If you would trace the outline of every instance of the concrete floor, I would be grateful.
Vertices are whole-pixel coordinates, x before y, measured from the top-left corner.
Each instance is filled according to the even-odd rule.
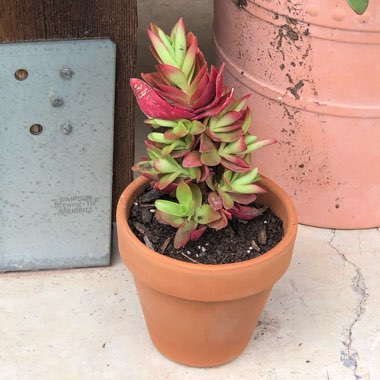
[[[131,276],[121,263],[116,252],[111,267],[71,270],[0,274],[0,380],[43,380],[87,379],[136,380],[194,380],[235,379],[280,380],[327,379],[334,380],[357,379],[380,380],[380,294],[379,290],[380,262],[380,229],[353,231],[337,231],[300,226],[294,257],[288,272],[275,287],[268,303],[261,317],[261,321],[248,347],[238,359],[227,365],[212,369],[196,369],[175,364],[159,354],[150,342]],[[190,9],[185,10],[184,1],[165,1],[139,0],[140,30],[144,29],[151,18],[169,29],[180,14],[185,14],[187,23],[203,41],[205,50],[211,46],[211,0],[192,1]],[[142,150],[142,141],[146,133],[140,115],[137,120],[137,156]],[[138,71],[149,71],[150,63],[140,54]],[[139,53],[147,45],[141,31],[139,37]]]

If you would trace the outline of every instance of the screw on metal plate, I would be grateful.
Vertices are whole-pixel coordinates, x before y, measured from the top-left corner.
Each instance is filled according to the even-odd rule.
[[[63,106],[64,102],[64,100],[60,97],[56,97],[51,100],[51,103],[53,107],[59,107]]]
[[[60,75],[63,79],[67,80],[71,79],[74,73],[73,70],[68,67],[63,67],[60,71]]]
[[[27,79],[28,75],[28,71],[24,69],[18,69],[17,71],[16,69],[15,75],[14,73],[16,79],[19,81],[23,81],[23,80]]]
[[[39,124],[33,124],[30,128],[30,133],[34,135],[38,135],[42,133],[43,129],[43,127]]]
[[[66,123],[62,125],[61,125],[60,129],[62,133],[62,134],[67,135],[71,134],[73,129],[73,127],[70,123]]]

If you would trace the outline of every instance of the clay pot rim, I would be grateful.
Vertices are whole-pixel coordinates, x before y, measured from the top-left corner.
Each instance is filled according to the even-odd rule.
[[[123,234],[134,241],[136,248],[141,249],[140,254],[144,256],[148,261],[153,261],[159,265],[168,265],[181,271],[202,273],[221,273],[235,271],[239,271],[250,268],[253,265],[257,265],[270,260],[274,257],[282,253],[286,247],[291,245],[295,238],[297,231],[297,215],[295,207],[288,194],[278,185],[266,177],[261,175],[260,184],[281,201],[285,209],[288,220],[288,225],[283,238],[275,247],[264,254],[255,258],[241,262],[215,265],[205,264],[188,263],[165,256],[148,247],[137,238],[128,225],[129,209],[127,206],[128,201],[131,205],[140,188],[150,182],[148,179],[142,176],[138,177],[131,183],[127,187],[123,192],[118,202],[116,216],[117,216],[118,228],[121,228]]]

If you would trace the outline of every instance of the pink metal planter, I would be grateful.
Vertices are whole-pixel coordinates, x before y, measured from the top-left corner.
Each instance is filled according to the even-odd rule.
[[[215,4],[214,31],[214,41],[218,60],[226,63],[225,76],[227,84],[239,83],[236,89],[236,97],[250,90],[252,94],[249,105],[253,109],[255,134],[262,138],[276,137],[280,143],[276,146],[256,153],[256,162],[263,174],[268,173],[293,196],[297,206],[301,223],[317,226],[339,228],[366,228],[380,226],[380,110],[380,7],[372,1],[364,15],[358,16],[344,0],[285,1],[247,0],[247,6],[238,7],[234,0],[216,0]]]

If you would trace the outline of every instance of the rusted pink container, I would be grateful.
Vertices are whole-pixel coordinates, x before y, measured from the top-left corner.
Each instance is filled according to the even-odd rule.
[[[214,42],[218,59],[226,63],[225,77],[227,84],[235,84],[237,96],[251,92],[250,105],[254,115],[253,132],[261,138],[277,138],[279,144],[256,152],[256,163],[262,173],[272,177],[294,197],[298,210],[301,223],[316,226],[338,228],[367,228],[380,226],[380,6],[373,0],[364,15],[359,16],[351,9],[345,0],[275,0],[247,0],[247,6],[238,7],[235,0],[214,0]]]

